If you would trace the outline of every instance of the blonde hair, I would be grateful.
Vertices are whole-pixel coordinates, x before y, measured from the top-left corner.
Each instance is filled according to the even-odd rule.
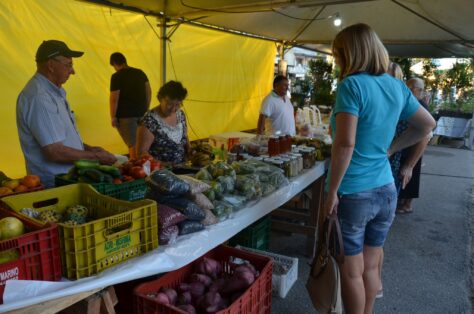
[[[347,27],[338,33],[333,43],[332,51],[334,56],[338,59],[341,70],[339,77],[340,81],[347,76],[359,72],[366,72],[373,75],[380,75],[387,72],[389,60],[387,51],[379,38],[373,29],[366,24],[360,23]]]
[[[404,75],[400,65],[394,62],[390,62],[387,72],[387,73],[396,78],[402,80],[404,79]]]

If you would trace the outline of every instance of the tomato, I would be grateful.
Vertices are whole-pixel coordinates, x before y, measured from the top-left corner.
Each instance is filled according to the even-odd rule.
[[[114,178],[113,181],[114,184],[121,184],[122,182],[123,181],[119,178]]]
[[[133,181],[134,179],[134,178],[128,175],[124,175],[122,179],[124,179],[121,181],[126,182]]]
[[[27,175],[22,179],[21,183],[28,188],[32,188],[36,187],[40,185],[40,179],[38,176],[34,175]]]
[[[129,161],[122,165],[121,169],[121,173],[127,175],[130,173],[130,169],[134,166],[132,162]]]
[[[159,170],[161,167],[160,161],[154,160],[152,160],[150,164],[150,171],[152,172],[156,170]]]
[[[136,179],[144,178],[146,175],[143,169],[143,167],[139,166],[135,166],[131,168],[130,173],[131,176]]]

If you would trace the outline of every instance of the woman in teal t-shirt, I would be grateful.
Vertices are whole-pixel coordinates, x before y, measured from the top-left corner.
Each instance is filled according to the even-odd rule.
[[[434,128],[435,122],[429,113],[420,106],[404,83],[386,74],[389,62],[387,51],[375,32],[367,24],[356,24],[343,29],[336,37],[333,44],[333,53],[336,63],[340,68],[340,81],[337,91],[336,103],[331,119],[333,141],[332,154],[326,189],[327,193],[324,209],[327,214],[337,211],[343,237],[345,256],[344,262],[340,267],[341,271],[343,299],[346,313],[371,313],[376,294],[380,284],[378,265],[383,245],[395,214],[397,197],[388,157],[391,153],[417,143]],[[392,142],[397,122],[401,119],[409,120],[410,125],[406,132]]]

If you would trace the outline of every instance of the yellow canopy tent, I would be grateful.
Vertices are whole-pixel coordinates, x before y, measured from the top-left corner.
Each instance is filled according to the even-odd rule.
[[[0,170],[12,177],[19,177],[25,174],[24,161],[17,134],[15,111],[17,95],[36,70],[34,59],[36,50],[42,40],[56,39],[65,41],[71,49],[85,51],[84,56],[74,60],[75,73],[64,86],[72,108],[75,112],[81,134],[85,143],[101,146],[115,153],[126,153],[126,148],[116,131],[110,125],[108,110],[109,80],[114,69],[108,64],[111,52],[120,51],[125,55],[130,66],[141,68],[148,75],[154,96],[160,87],[161,57],[161,32],[154,17],[112,9],[73,0],[62,1],[48,0],[35,1],[29,0],[1,0],[0,5],[0,36],[3,61],[0,61],[0,82],[2,97],[0,133],[2,137]],[[274,68],[275,46],[272,42],[224,33],[185,25],[180,25],[167,43],[167,61],[166,78],[180,80],[188,90],[188,97],[183,108],[187,114],[191,139],[203,138],[216,133],[254,128],[256,124],[260,102],[270,90]],[[154,99],[152,107],[158,103]]]

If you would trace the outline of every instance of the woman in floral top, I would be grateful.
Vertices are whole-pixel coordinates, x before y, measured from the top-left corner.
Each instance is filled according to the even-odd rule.
[[[149,154],[161,162],[175,164],[181,163],[185,162],[189,146],[189,141],[187,132],[186,118],[184,112],[180,108],[187,94],[187,91],[180,82],[170,81],[160,88],[157,97],[160,104],[147,112],[140,122],[138,130],[137,149],[139,156]]]

